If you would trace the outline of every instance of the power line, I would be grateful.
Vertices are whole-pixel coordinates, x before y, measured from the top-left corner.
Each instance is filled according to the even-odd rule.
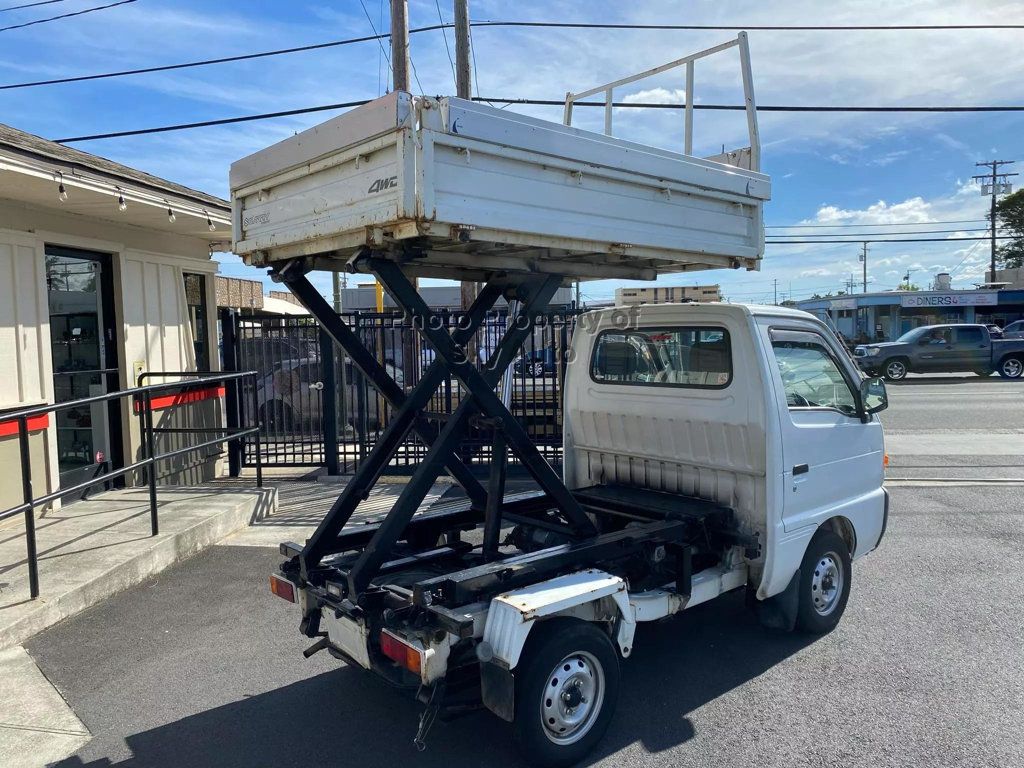
[[[968,241],[988,240],[990,237],[960,237],[958,238],[908,238],[886,239],[860,238],[862,242],[877,243],[900,243],[923,242],[941,242],[946,243]],[[838,240],[768,240],[767,243],[772,245],[785,244],[793,245],[800,244],[841,244],[846,245],[858,241]],[[1012,236],[996,236],[1000,240],[1014,239]]]
[[[453,77],[453,81],[457,81],[454,62],[447,40],[447,30],[442,26],[442,34],[445,48],[450,64]],[[435,5],[439,21],[443,26],[445,23],[441,11],[439,3],[439,0],[435,0]]]
[[[57,140],[56,143],[67,143],[128,136],[144,135],[196,128],[208,127],[240,123],[273,118],[292,116],[353,107],[365,104],[368,100],[360,100],[309,108],[280,111],[279,112],[202,121],[183,124],[96,135]]]
[[[969,232],[985,232],[990,231],[987,228],[959,229],[918,230],[902,232],[871,232],[849,233],[845,232],[839,233],[827,233],[827,237],[838,238],[853,238],[852,242],[856,242],[866,237],[882,235],[886,236],[895,235],[941,234],[945,233]],[[771,238],[796,237],[822,237],[817,233],[808,233],[806,234],[778,235],[767,235]],[[837,242],[845,242],[842,240],[837,240]]]
[[[365,99],[337,105],[323,105],[279,112],[265,113],[189,123],[177,124],[148,128],[56,139],[56,143],[70,143],[159,133],[298,115],[364,105],[370,101]],[[800,112],[862,111],[882,111],[886,112],[919,111],[945,112],[954,111],[1024,111],[1024,106],[1004,107],[935,107],[931,108],[861,107],[768,106],[759,106],[757,111]],[[563,106],[564,102],[523,99],[501,99],[476,96],[471,100],[481,102],[496,102],[510,104],[546,104]],[[742,105],[719,105],[695,104],[694,109],[730,110],[743,111],[747,108]],[[623,103],[616,106],[632,108],[662,108],[668,106],[681,109],[683,105],[673,105],[634,103]],[[605,106],[594,102],[575,102],[576,106]]]
[[[324,49],[371,41],[377,41],[389,38],[389,34],[376,34],[366,36],[276,50],[174,64],[78,76],[0,85],[0,90],[7,90],[78,82],[168,71],[249,60],[280,55]],[[437,29],[435,26],[424,29]],[[411,33],[422,30],[410,30]]]
[[[910,226],[942,224],[971,223],[976,223],[987,222],[989,219],[977,219],[973,220],[942,220],[923,222],[896,222],[873,224],[856,224],[852,223],[834,224],[815,223],[811,224],[775,225],[766,225],[765,229],[824,228],[876,227],[901,226]]]
[[[378,35],[346,39],[266,51],[166,65],[11,84],[0,86],[0,90],[70,83],[220,64],[318,50],[370,41],[390,38],[388,32]],[[593,28],[654,29],[677,30],[713,30],[728,31],[746,29],[760,31],[830,31],[849,30],[882,31],[910,30],[1021,29],[1024,25],[937,25],[867,26],[845,27],[838,26],[776,27],[767,26],[743,27],[701,25],[578,25],[554,22],[479,21],[470,23],[470,29],[475,26],[534,26],[541,27],[562,26],[566,27],[585,26]],[[444,23],[409,29],[409,35],[453,28],[453,23]]]
[[[20,5],[3,8],[0,8],[0,13],[39,6],[53,4],[60,2],[64,2],[67,0],[40,0],[40,1],[28,3]]]
[[[4,27],[0,27],[0,32],[9,31],[82,15],[115,7],[136,2],[138,0],[118,0],[120,1],[101,6],[98,6],[47,18],[21,23]],[[14,10],[12,7],[4,10]]]
[[[362,9],[374,34],[360,39],[356,39],[335,43],[335,45],[376,39],[391,71],[391,65],[390,58],[383,44],[383,38],[390,38],[390,35],[379,34],[367,10],[363,0],[359,0]],[[250,57],[276,55],[284,52],[281,51],[253,55]],[[293,49],[293,51],[302,50],[308,50],[312,47]],[[187,66],[197,66],[202,64],[202,61],[197,63],[193,63]],[[323,47],[327,47],[326,43]]]
[[[585,29],[613,29],[683,31],[929,31],[952,30],[1005,30],[1024,29],[1024,24],[993,25],[989,24],[933,25],[696,25],[560,22],[514,21],[480,21],[472,23],[475,27],[519,27]]]

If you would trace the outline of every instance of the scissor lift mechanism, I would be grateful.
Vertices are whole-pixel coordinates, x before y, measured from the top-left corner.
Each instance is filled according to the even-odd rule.
[[[497,276],[485,284],[459,327],[449,333],[437,313],[428,307],[397,261],[366,252],[353,259],[352,267],[373,274],[408,316],[418,333],[437,355],[410,392],[405,392],[307,279],[305,260],[293,260],[275,271],[275,278],[287,285],[392,407],[394,415],[372,450],[304,546],[289,544],[281,545],[303,583],[322,589],[325,572],[333,582],[344,579],[342,599],[350,605],[370,605],[383,591],[379,584],[387,574],[449,559],[457,563],[452,571],[414,584],[407,597],[462,635],[468,631],[466,623],[447,610],[576,567],[629,557],[654,542],[680,545],[678,568],[684,593],[689,575],[689,549],[681,546],[699,532],[707,537],[709,520],[717,535],[731,527],[730,510],[706,501],[675,499],[687,507],[683,514],[631,514],[628,504],[602,501],[569,491],[494,390],[562,280],[559,276]],[[430,447],[387,516],[378,523],[345,527],[411,431]],[[478,368],[464,348],[500,295],[522,302],[522,309],[484,365]],[[459,457],[456,450],[475,418],[493,428],[494,452],[486,489]],[[498,539],[503,521],[561,534],[563,543],[523,554],[501,555]],[[428,491],[445,468],[465,490],[469,503],[416,515]],[[506,451],[512,451],[539,486],[541,493],[505,497]],[[450,414],[427,413],[426,406],[449,375],[458,378],[467,394]],[[466,568],[465,556],[474,548],[459,538],[459,531],[483,525],[483,546]],[[633,526],[600,532],[601,514],[631,518]],[[398,555],[395,546],[406,541]]]

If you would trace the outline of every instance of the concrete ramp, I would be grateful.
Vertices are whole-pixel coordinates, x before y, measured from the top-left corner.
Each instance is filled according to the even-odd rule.
[[[201,487],[184,488],[162,487],[158,491],[159,535],[151,537],[148,488],[134,488],[105,492],[36,519],[39,560],[40,596],[33,601],[29,596],[28,572],[23,522],[0,530],[0,650],[14,646],[36,633],[196,553],[255,521],[273,513],[277,502],[276,488]]]

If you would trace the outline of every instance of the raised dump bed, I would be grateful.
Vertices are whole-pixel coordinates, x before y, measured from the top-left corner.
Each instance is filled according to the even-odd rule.
[[[654,279],[658,274],[715,268],[758,268],[763,249],[762,207],[770,192],[769,178],[756,171],[759,152],[748,70],[746,84],[751,149],[707,159],[664,150],[456,98],[415,97],[405,92],[394,92],[232,164],[230,178],[234,217],[234,251],[250,264],[265,265],[299,256],[315,256],[316,268],[336,269],[364,246],[381,253],[401,254],[407,273],[480,280],[488,271],[545,272],[580,278]],[[594,90],[611,98],[613,88],[670,67],[693,64],[705,52]],[[687,109],[687,143],[691,137],[692,111]],[[611,134],[610,110],[606,117],[606,133]],[[570,119],[572,99],[567,100],[566,117]]]

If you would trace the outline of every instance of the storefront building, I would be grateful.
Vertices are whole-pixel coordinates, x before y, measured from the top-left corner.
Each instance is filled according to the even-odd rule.
[[[2,415],[27,406],[67,401],[132,387],[142,372],[217,369],[213,251],[230,244],[230,207],[225,201],[124,166],[0,125],[0,371],[0,462],[10,470],[0,474],[0,510],[20,502],[21,483],[16,425]],[[139,455],[139,425],[128,398],[35,419],[30,423],[35,495],[86,480]],[[217,419],[218,391],[211,391],[206,410]]]
[[[898,291],[844,295],[800,301],[795,304],[798,308],[827,320],[849,340],[890,341],[918,326],[948,323],[982,323],[1003,326],[1024,316],[1024,290],[1017,289],[983,290]]]

